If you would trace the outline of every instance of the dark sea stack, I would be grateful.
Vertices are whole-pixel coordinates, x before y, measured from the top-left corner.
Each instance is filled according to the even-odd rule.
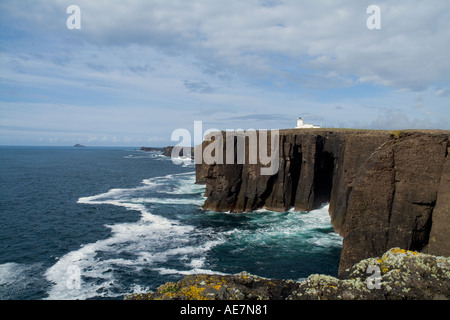
[[[166,146],[168,147],[164,147],[163,150],[163,155],[169,157],[171,156],[172,151],[174,147],[175,146]]]
[[[363,259],[379,256],[393,247],[433,254],[450,256],[450,161],[448,157],[450,131],[434,130],[415,130],[393,131],[336,129],[288,129],[279,131],[279,170],[274,176],[260,175],[261,164],[197,164],[197,183],[206,183],[204,210],[242,212],[264,208],[275,211],[285,211],[293,207],[297,210],[308,211],[316,209],[329,202],[330,219],[336,231],[344,238],[339,271],[340,276],[344,276],[350,267]],[[224,157],[227,142],[224,134]]]
[[[194,148],[179,147],[171,146],[165,146],[167,147],[162,148],[162,153],[164,156],[171,157],[173,156],[178,157],[188,156],[192,157],[194,154]]]
[[[85,148],[85,146],[80,144],[76,144],[72,147],[79,148]]]

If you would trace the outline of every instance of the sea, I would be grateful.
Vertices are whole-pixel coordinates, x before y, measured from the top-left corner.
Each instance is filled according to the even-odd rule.
[[[179,280],[187,275],[200,273],[215,274],[234,274],[244,271],[266,278],[289,279],[300,281],[315,273],[336,276],[343,239],[333,231],[326,203],[322,208],[309,212],[294,211],[278,212],[263,210],[246,213],[215,212],[202,210],[205,186],[195,184],[195,168],[193,164],[174,164],[171,159],[156,152],[146,152],[130,147],[88,147],[84,148],[64,147],[0,147],[0,300],[122,300],[128,294],[152,291],[166,282]]]

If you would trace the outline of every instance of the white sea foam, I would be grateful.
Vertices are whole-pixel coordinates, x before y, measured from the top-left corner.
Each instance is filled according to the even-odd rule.
[[[227,236],[231,237],[236,241],[246,243],[249,245],[256,244],[264,246],[274,241],[279,241],[282,239],[289,239],[309,244],[311,248],[320,248],[341,247],[342,243],[342,239],[338,234],[333,231],[328,210],[329,206],[328,205],[310,212],[305,212],[295,211],[292,209],[287,212],[274,212],[264,209],[251,213],[246,214],[251,220],[253,225],[258,225],[258,228],[240,229],[234,229],[226,232]]]
[[[175,274],[179,275],[183,275],[204,274],[209,274],[226,275],[226,273],[223,273],[212,270],[206,269],[196,268],[189,270],[181,270],[166,268],[155,268],[154,270],[159,272],[159,274],[164,275],[175,275]]]
[[[0,266],[0,288],[5,286],[9,284],[15,283],[21,276],[22,271],[23,273],[23,265],[22,265],[10,262],[12,263],[8,263],[2,264]],[[0,298],[2,298],[1,295]]]
[[[142,181],[143,186],[133,188],[121,189],[111,189],[105,193],[93,196],[83,197],[79,198],[78,203],[83,204],[109,204],[118,206],[122,206],[128,209],[133,210],[141,211],[143,207],[138,205],[141,204],[149,203],[160,204],[192,204],[200,206],[203,202],[203,199],[193,199],[153,197],[134,197],[135,193],[140,193],[148,191],[153,191],[159,194],[175,195],[200,193],[205,188],[195,184],[195,177],[193,172],[189,173],[173,174],[162,177],[146,179]],[[164,190],[165,184],[177,180],[177,186],[169,190]]]
[[[112,189],[102,194],[80,198],[77,203],[99,205],[106,204],[123,207],[140,213],[140,219],[136,222],[119,223],[106,226],[111,230],[111,237],[87,244],[63,256],[50,268],[46,271],[45,277],[54,284],[48,293],[50,299],[84,299],[102,296],[111,297],[122,295],[123,291],[117,292],[117,274],[119,270],[138,275],[142,272],[156,272],[160,275],[184,275],[200,273],[220,273],[211,269],[207,262],[207,256],[211,249],[227,241],[231,241],[236,244],[234,252],[251,249],[255,243],[260,246],[269,248],[278,243],[283,243],[285,239],[299,241],[313,248],[327,248],[340,246],[342,240],[338,235],[330,231],[331,225],[327,206],[307,213],[292,210],[282,213],[265,210],[244,214],[249,220],[250,229],[239,228],[219,234],[208,228],[199,229],[175,219],[161,216],[152,212],[154,207],[183,205],[200,206],[203,202],[202,198],[183,198],[182,195],[200,194],[204,187],[195,185],[195,172],[175,174],[143,180],[141,185],[134,188]],[[127,290],[132,292],[142,287],[140,283],[129,283]]]
[[[203,192],[205,187],[202,185],[195,184],[195,179],[189,178],[191,179],[186,179],[181,181],[180,185],[178,186],[174,189],[170,191],[167,191],[164,193],[177,195],[178,194],[185,194],[189,195],[190,194],[197,194]]]
[[[218,240],[203,240],[199,243],[191,242],[201,237],[201,231],[190,225],[186,225],[177,220],[167,218],[151,213],[146,205],[150,204],[201,205],[199,200],[175,198],[169,192],[176,194],[181,194],[185,191],[189,191],[188,183],[192,183],[195,178],[194,173],[182,173],[144,180],[141,186],[127,189],[112,189],[102,194],[80,198],[77,203],[84,204],[108,204],[140,212],[141,216],[140,220],[136,222],[120,223],[106,226],[112,230],[110,237],[83,246],[63,256],[51,267],[45,273],[46,278],[54,284],[48,293],[48,299],[84,299],[102,296],[113,297],[124,293],[115,293],[116,280],[115,271],[124,268],[137,273],[145,269],[159,272],[163,269],[159,266],[170,260],[174,260],[184,266],[180,272],[190,272],[194,270],[201,270],[205,260],[204,255],[213,247],[222,242]],[[168,189],[168,197],[145,197],[144,194],[166,189],[169,184],[176,189]],[[136,288],[135,283],[129,286]]]
[[[71,252],[60,258],[58,262],[46,271],[46,278],[55,284],[49,293],[49,299],[85,299],[97,296],[112,296],[109,287],[115,279],[113,270],[125,266],[130,267],[136,271],[151,266],[153,262],[165,261],[170,254],[176,254],[169,251],[165,253],[158,252],[170,242],[175,246],[182,245],[184,241],[178,241],[177,237],[184,238],[185,234],[193,231],[193,227],[170,223],[166,218],[161,221],[154,219],[149,223],[148,218],[135,223],[123,223],[110,226],[113,234],[109,238],[85,245],[79,249]],[[75,288],[68,288],[68,281],[73,266],[80,271],[79,286]],[[131,254],[129,259],[116,257],[123,253]],[[108,256],[113,256],[113,258],[100,258],[99,253]],[[83,279],[97,279],[94,281],[87,281]],[[190,249],[185,249],[186,254],[190,252]],[[174,249],[181,253],[181,248]]]

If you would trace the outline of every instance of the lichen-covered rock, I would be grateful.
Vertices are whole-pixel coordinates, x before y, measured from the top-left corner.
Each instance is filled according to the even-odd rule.
[[[299,285],[299,289],[292,293],[288,299],[315,300],[319,299],[382,300],[414,299],[421,300],[450,299],[450,258],[435,256],[397,248],[392,248],[381,257],[362,260],[351,268],[347,279],[342,279],[321,275],[313,275]]]
[[[415,300],[421,300],[450,299],[450,258],[430,255],[397,248],[388,250],[382,257],[365,259],[354,265],[348,272],[348,278],[340,279],[331,276],[314,274],[300,283],[290,280],[276,280],[263,278],[244,272],[234,275],[209,275],[201,274],[188,276],[176,283],[169,282],[159,287],[156,291],[151,293],[130,295],[125,299],[178,300],[396,300],[400,299]]]
[[[204,274],[190,275],[175,283],[169,282],[159,287],[155,292],[144,294],[136,294],[127,296],[126,299],[131,300],[141,300],[145,299],[156,300],[284,300],[299,284],[293,281],[275,280],[267,279],[243,272],[235,275],[210,275]]]

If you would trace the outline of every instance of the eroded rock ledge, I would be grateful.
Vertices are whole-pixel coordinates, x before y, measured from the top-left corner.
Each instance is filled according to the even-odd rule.
[[[450,258],[430,255],[396,248],[392,248],[380,257],[363,260],[353,266],[344,280],[329,276],[313,274],[301,282],[289,280],[275,280],[258,277],[245,272],[234,275],[208,275],[204,274],[190,275],[175,283],[170,282],[161,286],[154,292],[126,296],[126,300],[396,300],[401,299],[424,300],[450,300]],[[374,270],[378,270],[379,274],[373,271],[367,272],[370,266]]]

